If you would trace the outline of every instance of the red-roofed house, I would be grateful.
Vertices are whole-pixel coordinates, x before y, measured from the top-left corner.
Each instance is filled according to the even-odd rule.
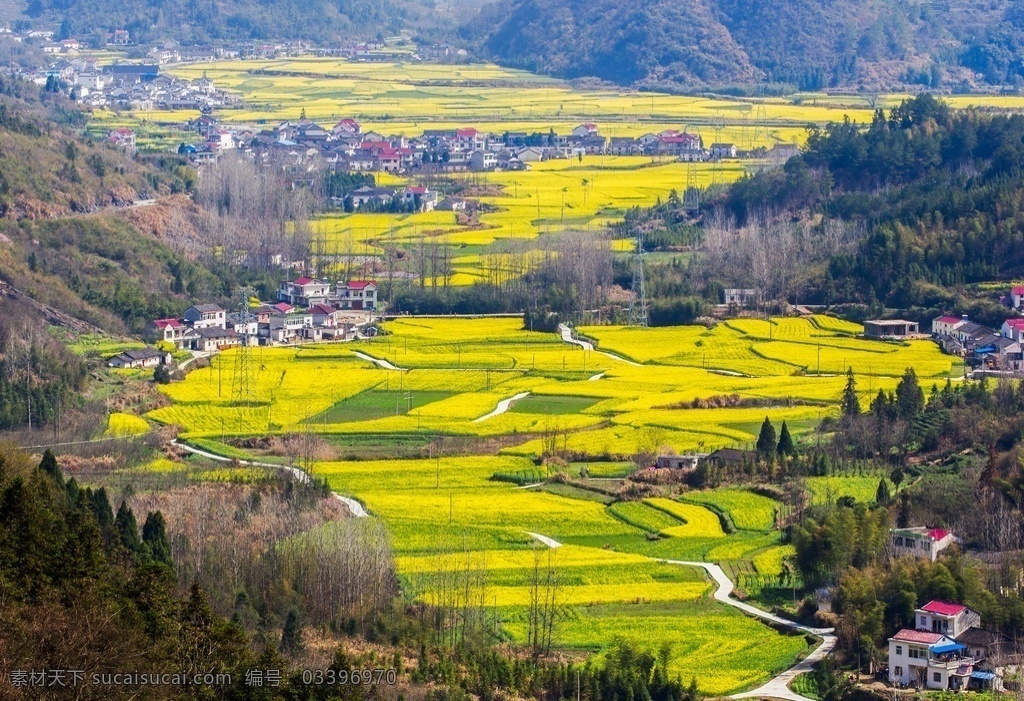
[[[969,628],[979,627],[981,623],[980,615],[964,605],[936,600],[932,600],[915,611],[915,629],[948,635],[955,638]]]
[[[596,124],[592,123],[585,123],[574,128],[572,132],[572,136],[577,137],[586,137],[596,135],[598,130]]]
[[[486,135],[479,132],[474,128],[461,129],[456,132],[455,147],[459,150],[469,152],[477,150],[484,149],[486,145]]]
[[[355,280],[347,283],[339,282],[336,287],[336,296],[340,309],[357,310],[375,310],[377,306],[377,286],[373,281]]]
[[[351,118],[347,118],[339,121],[332,129],[332,134],[337,137],[347,137],[362,135],[362,127],[358,122]]]
[[[939,633],[902,629],[889,639],[889,679],[891,683],[930,689],[966,689],[974,671],[975,660],[968,656],[966,646],[955,641],[952,637]]]
[[[968,321],[965,317],[960,317],[945,315],[933,319],[932,324],[932,335],[937,338],[952,336],[955,330],[959,328]]]
[[[136,135],[133,130],[125,128],[118,128],[109,132],[108,137],[108,141],[132,153],[136,150]]]
[[[1014,308],[1019,309],[1024,305],[1024,286],[1013,286],[1011,289],[1011,300]]]
[[[293,306],[306,307],[325,302],[329,296],[331,286],[329,282],[316,280],[304,276],[292,281],[280,281],[278,299]]]
[[[932,529],[920,527],[896,529],[890,530],[890,546],[894,557],[907,556],[926,558],[934,562],[940,553],[952,544],[957,541],[956,537],[949,531],[942,529]]]
[[[318,304],[309,308],[308,312],[312,315],[313,325],[319,327],[333,328],[337,326],[339,317],[341,316],[341,311],[326,304]]]
[[[288,314],[294,312],[294,307],[286,302],[280,302],[271,306],[274,308],[276,314]]]
[[[1009,319],[1004,322],[1001,328],[1001,335],[1006,338],[1016,341],[1024,340],[1024,318],[1018,319]]]
[[[146,340],[154,343],[165,341],[173,344],[180,349],[184,344],[183,338],[186,326],[177,319],[169,318],[167,319],[158,319],[150,322],[145,331],[145,336]]]

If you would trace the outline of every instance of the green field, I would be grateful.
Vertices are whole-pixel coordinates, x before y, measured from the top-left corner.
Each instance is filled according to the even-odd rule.
[[[563,547],[543,552],[559,571],[563,617],[555,638],[559,646],[602,652],[618,637],[642,639],[656,649],[663,642],[673,643],[673,672],[697,678],[703,693],[720,695],[746,688],[786,666],[805,645],[803,638],[783,635],[708,600],[704,573],[655,560],[719,562],[747,592],[780,585],[793,551],[773,528],[777,502],[736,486],[626,502],[615,501],[616,478],[630,472],[629,457],[645,444],[686,452],[752,444],[765,415],[778,425],[785,419],[797,435],[836,410],[845,381],[843,374],[809,373],[789,361],[767,361],[756,352],[766,342],[821,348],[823,363],[839,364],[846,353],[886,359],[854,368],[864,403],[879,389],[893,390],[906,363],[936,380],[952,371],[950,359],[928,342],[894,344],[856,339],[857,327],[819,318],[730,322],[712,328],[686,327],[639,330],[610,327],[586,328],[601,348],[644,363],[640,365],[564,343],[557,335],[525,331],[519,318],[408,318],[386,322],[386,335],[370,342],[259,349],[254,395],[247,402],[233,395],[234,352],[217,355],[211,368],[192,372],[185,381],[161,387],[171,404],[148,413],[147,419],[179,426],[185,439],[218,442],[244,436],[314,431],[337,447],[342,458],[313,467],[339,493],[356,497],[388,528],[408,597],[432,601],[435,578],[453,552],[467,552],[486,573],[480,594],[498,611],[508,634],[522,641],[529,572],[540,546],[531,533],[557,540]],[[873,501],[878,475],[808,477],[807,487],[816,502],[846,496]],[[759,405],[693,409],[694,401],[725,395],[758,401]],[[544,481],[559,471],[578,476],[586,468],[592,478],[583,486]],[[400,370],[385,370],[353,355],[358,351],[390,362]],[[538,460],[550,453],[574,456],[567,468]],[[501,401],[527,392],[506,414],[492,414]],[[708,354],[726,375],[701,366],[700,353]],[[445,445],[458,446],[458,454],[445,453]]]

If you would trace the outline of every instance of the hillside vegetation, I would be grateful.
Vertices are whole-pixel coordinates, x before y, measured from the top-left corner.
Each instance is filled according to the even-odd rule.
[[[579,0],[517,0],[511,3],[493,3],[464,29],[466,37],[477,42],[481,52],[506,64],[572,78],[591,76],[623,84],[684,88],[768,82],[806,89],[851,85],[871,89],[901,85],[955,85],[980,79],[994,83],[1019,82],[1022,66],[1013,57],[1021,42],[1020,13],[1004,0],[979,5],[959,0],[938,4],[916,2],[894,3],[878,0],[782,0],[774,3],[763,0],[689,0],[681,4],[660,0],[640,5],[622,0],[583,2]]]

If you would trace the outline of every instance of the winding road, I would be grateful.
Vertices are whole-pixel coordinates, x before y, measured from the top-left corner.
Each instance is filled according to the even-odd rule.
[[[595,351],[595,349],[592,343],[574,338],[572,330],[564,324],[560,324],[558,328],[563,341],[567,343],[580,346],[585,351]],[[635,367],[641,367],[641,364],[627,359],[609,352],[601,351],[597,351],[599,353],[617,361],[622,362]],[[597,379],[593,377],[589,379]]]
[[[174,439],[171,444],[187,452],[212,460],[220,462],[231,462],[236,461],[240,464],[275,469],[287,472],[303,484],[310,482],[310,475],[296,467],[292,466],[248,460],[230,458],[197,448]],[[332,492],[335,498],[342,502],[355,518],[366,518],[370,515],[359,501]]]
[[[507,412],[515,402],[528,396],[531,392],[522,392],[510,398],[500,401],[495,409],[489,413],[474,420],[474,423],[484,421]]]
[[[364,360],[374,363],[384,369],[397,371],[403,369],[396,366],[386,360],[376,358],[355,350],[354,355]]]
[[[822,638],[822,643],[807,657],[761,686],[749,691],[731,695],[732,699],[761,698],[782,699],[786,701],[814,701],[809,698],[796,693],[789,688],[789,684],[798,676],[811,670],[815,664],[828,655],[836,646],[836,639],[833,628],[815,628],[806,626],[770,613],[732,597],[734,584],[719,565],[711,563],[665,559],[656,559],[660,562],[682,566],[700,568],[706,571],[718,587],[712,596],[715,600],[738,609],[751,616]],[[549,537],[528,531],[528,535],[550,548],[560,548],[563,544]]]

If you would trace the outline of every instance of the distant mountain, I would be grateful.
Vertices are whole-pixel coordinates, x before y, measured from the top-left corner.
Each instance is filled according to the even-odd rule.
[[[95,35],[103,36],[115,29],[128,29],[134,39],[141,41],[170,38],[189,43],[219,40],[250,40],[303,39],[327,42],[340,37],[394,32],[403,27],[407,19],[407,3],[402,0],[262,0],[256,3],[245,0],[148,0],[144,2],[125,2],[121,0],[28,0],[24,15],[33,20],[60,24],[60,35],[86,39]]]
[[[591,76],[622,84],[669,87],[723,86],[758,82],[785,83],[801,89],[848,86],[885,90],[900,86],[931,86],[968,84],[981,80],[996,83],[1024,80],[1024,12],[1012,0],[928,2],[913,0],[652,0],[640,4],[632,0],[514,0],[490,5],[463,27],[463,34],[482,54],[505,64],[571,78]]]

